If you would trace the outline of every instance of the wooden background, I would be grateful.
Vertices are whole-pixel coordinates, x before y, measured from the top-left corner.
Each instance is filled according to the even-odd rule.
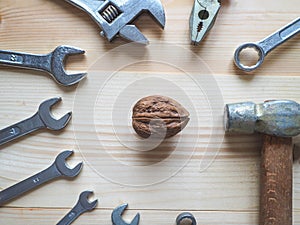
[[[65,149],[74,149],[76,154],[69,160],[70,167],[80,161],[84,161],[85,165],[80,175],[74,181],[62,180],[54,181],[0,208],[0,224],[56,224],[75,204],[81,191],[92,190],[96,193],[91,199],[99,198],[99,203],[97,209],[80,217],[74,224],[111,224],[110,215],[113,208],[125,202],[129,202],[129,208],[124,217],[129,221],[137,212],[141,213],[141,225],[152,224],[162,225],[175,223],[176,216],[183,211],[192,211],[199,223],[205,225],[236,224],[258,224],[259,194],[259,170],[261,139],[259,135],[226,135],[223,140],[222,124],[212,124],[210,115],[203,114],[197,120],[205,124],[198,126],[192,120],[187,129],[180,136],[182,151],[173,153],[176,138],[154,152],[149,152],[141,157],[131,152],[116,137],[110,109],[124,85],[151,74],[176,80],[184,88],[194,90],[193,101],[196,112],[202,109],[197,103],[197,95],[205,103],[203,93],[194,87],[194,83],[171,66],[153,64],[146,62],[131,65],[120,71],[102,91],[104,104],[98,103],[99,113],[95,118],[96,131],[100,134],[98,140],[92,140],[93,125],[88,111],[98,112],[89,104],[94,96],[89,96],[90,92],[97,94],[102,84],[95,85],[95,78],[114,72],[115,54],[103,55],[113,51],[117,52],[127,42],[119,39],[110,44],[99,35],[100,30],[94,22],[84,13],[62,0],[0,0],[0,49],[37,53],[48,53],[61,44],[76,46],[86,50],[86,55],[72,57],[67,62],[68,71],[89,70],[88,78],[76,87],[63,88],[56,84],[47,74],[26,70],[0,67],[0,127],[5,127],[32,115],[43,100],[56,96],[62,96],[64,102],[53,110],[56,117],[72,109],[74,116],[69,126],[62,132],[38,132],[1,147],[0,158],[0,189],[4,189],[42,170],[50,165],[58,153]],[[149,39],[151,44],[145,48],[150,52],[156,42],[179,47],[189,54],[195,54],[202,59],[210,70],[210,74],[203,74],[200,70],[198,76],[213,76],[221,93],[215,93],[215,99],[223,98],[224,103],[247,101],[261,102],[267,99],[290,99],[300,102],[299,84],[300,80],[299,74],[300,36],[294,38],[270,54],[261,68],[252,75],[246,75],[235,68],[232,61],[233,53],[237,46],[244,42],[260,40],[299,16],[300,4],[298,0],[263,0],[242,1],[234,0],[224,1],[214,28],[199,47],[190,46],[188,23],[190,13],[193,4],[193,0],[163,0],[167,21],[166,27],[163,32],[149,16],[143,14],[135,23]],[[299,153],[295,151],[294,172],[294,224],[300,224],[300,174]],[[121,135],[130,145],[134,135],[126,132],[130,124]],[[189,68],[194,68],[193,61],[183,55],[177,57],[184,61]],[[197,130],[200,135],[200,142],[194,143],[193,130]],[[159,176],[158,163],[161,167],[164,180],[157,183]],[[97,74],[90,70],[96,62]],[[144,87],[136,87],[137,97]],[[212,111],[217,113],[216,118],[221,118],[221,111]],[[158,62],[161,56],[161,52],[156,52]],[[204,161],[208,167],[200,169]],[[163,52],[172,57],[174,52]],[[132,54],[139,48],[134,47]],[[300,140],[295,137],[295,144]],[[126,56],[123,51],[120,56]],[[168,163],[168,158],[174,158]]]

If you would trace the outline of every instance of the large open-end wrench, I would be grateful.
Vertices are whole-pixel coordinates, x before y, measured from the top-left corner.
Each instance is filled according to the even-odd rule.
[[[82,163],[77,164],[72,170],[67,165],[65,161],[73,152],[68,150],[61,153],[57,156],[54,162],[51,166],[39,173],[30,177],[25,180],[18,183],[0,192],[0,206],[15,198],[47,182],[56,178],[61,177],[68,178],[77,176],[81,170],[82,166]]]
[[[94,202],[89,202],[88,199],[89,195],[93,193],[92,191],[85,191],[80,194],[80,195],[77,203],[65,217],[60,220],[57,224],[58,225],[69,225],[73,222],[82,214],[88,211],[94,210],[97,205],[98,201],[99,200],[92,201]]]
[[[143,44],[149,44],[147,39],[136,26],[131,24],[141,13],[145,12],[149,12],[163,29],[165,25],[165,12],[160,0],[92,0],[65,0],[74,5],[84,11],[92,17],[96,23],[100,26],[102,30],[101,35],[106,37],[110,42],[115,37],[119,35],[127,40]]]
[[[1,130],[0,131],[0,145],[4,144],[17,138],[25,135],[39,129],[46,128],[52,130],[60,130],[64,128],[68,123],[71,117],[72,113],[70,112],[65,115],[60,119],[55,119],[52,115],[50,111],[52,106],[62,99],[58,97],[47,100],[40,104],[38,112],[31,117],[25,120]]]
[[[122,219],[122,215],[127,207],[128,207],[128,204],[124,204],[120,206],[119,206],[112,211],[111,217],[113,225],[138,225],[140,220],[140,215],[138,212],[134,218],[131,223],[127,223]]]
[[[59,46],[52,52],[48,54],[42,55],[31,54],[19,52],[0,50],[0,64],[5,65],[23,68],[38,70],[44,71],[48,73],[60,84],[64,86],[69,86],[77,83],[83,79],[86,75],[86,73],[71,74],[67,74],[64,68],[64,64],[66,57],[71,55],[82,54],[85,52],[78,48],[73,47],[69,46]]]

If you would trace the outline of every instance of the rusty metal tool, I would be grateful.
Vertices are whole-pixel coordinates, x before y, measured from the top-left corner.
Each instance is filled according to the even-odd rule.
[[[262,65],[266,56],[274,49],[288,40],[300,32],[300,17],[299,17],[279,30],[262,40],[256,43],[246,43],[238,47],[235,52],[234,56],[234,60],[237,67],[242,70],[246,72],[250,72],[253,71]],[[255,65],[248,66],[243,64],[240,59],[241,52],[250,48],[251,50],[251,48],[255,50],[258,54],[258,59]]]
[[[17,138],[25,135],[40,129],[44,129],[55,130],[55,131],[63,129],[67,125],[70,120],[72,113],[70,112],[66,114],[60,119],[55,119],[52,115],[50,110],[52,106],[61,100],[61,97],[49,99],[41,103],[37,112],[31,117],[1,130],[0,131],[0,145],[2,145]]]
[[[131,24],[141,13],[145,12],[149,12],[163,29],[165,25],[165,13],[162,5],[160,0],[142,0],[144,1],[136,0],[65,0],[68,2],[89,14],[93,19],[102,29],[101,35],[105,37],[111,42],[117,35],[127,40],[143,44],[148,44],[148,40],[135,25]]]
[[[49,167],[41,172],[26,179],[0,192],[0,205],[3,205],[9,201],[29,191],[34,189],[43,184],[52,180],[60,177],[65,178],[72,178],[78,175],[82,167],[82,163],[77,164],[72,170],[67,165],[65,161],[74,151],[64,151],[57,156],[53,164]]]
[[[300,134],[300,104],[293,101],[285,100],[275,100],[273,101],[268,101],[262,104],[256,104],[251,102],[247,102],[232,104],[227,104],[225,108],[225,131],[230,132],[246,133],[250,134],[256,132],[264,134],[262,150],[261,169],[260,225],[292,225],[292,183],[293,174],[292,170],[293,164],[293,152],[292,137],[296,136]]]
[[[140,214],[138,213],[130,223],[126,223],[122,218],[122,215],[125,210],[128,206],[128,204],[124,204],[120,206],[119,206],[113,210],[111,217],[113,225],[138,225],[140,220]]]
[[[79,216],[88,211],[91,211],[96,208],[97,204],[98,204],[98,200],[94,200],[93,202],[89,202],[88,198],[88,196],[94,193],[91,191],[85,191],[81,193],[78,200],[76,204],[71,210],[71,211],[66,214],[66,216],[61,219],[57,224],[58,225],[69,225],[76,220]]]
[[[69,86],[77,83],[83,79],[86,75],[86,73],[71,74],[67,74],[64,68],[64,64],[66,57],[71,56],[69,55],[83,54],[85,51],[75,47],[67,46],[58,46],[54,51],[48,54],[43,55],[39,55],[19,52],[0,50],[0,64],[3,65],[23,68],[43,71],[49,73],[53,77],[55,81],[64,86]]]
[[[192,45],[199,45],[200,43],[205,37],[212,28],[215,23],[217,16],[221,6],[220,1],[221,0],[194,0],[194,5],[191,13],[190,20],[190,29],[191,41]]]

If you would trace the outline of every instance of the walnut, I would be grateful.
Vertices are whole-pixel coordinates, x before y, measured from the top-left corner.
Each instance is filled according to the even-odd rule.
[[[133,108],[132,121],[132,125],[137,134],[143,138],[147,138],[151,135],[155,135],[155,137],[169,138],[175,135],[185,128],[189,120],[189,112],[181,105],[176,101],[170,98],[163,96],[157,96],[150,96],[143,98],[136,103]]]

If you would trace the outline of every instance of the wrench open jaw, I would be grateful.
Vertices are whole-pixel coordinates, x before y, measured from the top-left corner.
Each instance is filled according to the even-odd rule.
[[[79,197],[79,201],[83,208],[87,210],[87,211],[91,211],[92,210],[97,206],[98,202],[98,200],[94,200],[93,202],[89,202],[88,197],[92,194],[94,193],[91,191],[85,191],[81,193]]]
[[[140,220],[140,215],[138,212],[130,224],[126,223],[122,218],[122,215],[125,210],[128,206],[128,204],[124,204],[120,206],[119,206],[113,210],[111,217],[113,225],[138,225]]]
[[[83,191],[80,195],[78,200],[75,206],[55,225],[69,225],[73,222],[82,214],[88,211],[91,211],[96,208],[98,202],[97,198],[95,201],[91,202],[90,203],[88,199],[89,195],[93,194],[93,191]]]
[[[49,99],[40,104],[38,111],[31,117],[10,126],[0,130],[0,145],[7,143],[17,138],[28,134],[40,129],[48,129],[56,131],[63,129],[67,125],[71,118],[72,113],[70,112],[66,114],[60,119],[55,119],[51,113],[51,107],[62,99],[60,97]]]
[[[38,173],[4,190],[0,191],[0,206],[24,194],[29,191],[35,189],[43,184],[55,179],[62,178],[70,177],[72,178],[78,175],[81,170],[82,166],[82,162],[77,164],[73,169],[68,168],[65,162],[66,158],[74,152],[68,150],[59,154],[56,158],[54,162],[49,167]]]
[[[50,70],[48,71],[53,77],[56,81],[64,86],[69,86],[77,83],[83,79],[86,75],[88,73],[67,74],[64,68],[65,60],[66,62],[67,57],[73,55],[83,54],[86,52],[85,51],[78,48],[73,47],[69,46],[58,46],[51,54],[50,52],[51,61],[51,65],[49,68]]]
[[[89,14],[94,20],[102,29],[101,35],[105,37],[111,42],[116,36],[120,36],[130,41],[136,42],[142,44],[148,44],[148,40],[136,26],[131,24],[138,16],[144,12],[149,12],[152,16],[163,29],[165,25],[165,12],[160,0],[142,0],[144,1],[136,0],[65,0],[68,2],[79,8]]]
[[[8,51],[4,50],[0,50],[0,64],[10,66],[22,68],[42,71],[46,72],[52,76],[56,82],[64,86],[69,86],[77,83],[83,79],[86,75],[86,73],[71,74],[67,74],[64,68],[64,64],[67,57],[73,55],[79,54],[83,54],[85,52],[78,48],[69,46],[65,46],[61,45],[63,46],[58,46],[55,50],[50,53],[46,54],[33,54],[18,52]]]
[[[54,163],[61,174],[63,176],[73,178],[71,177],[76,177],[80,172],[82,168],[83,164],[82,162],[77,164],[73,169],[69,168],[66,163],[66,159],[74,153],[70,149],[59,154],[56,158]]]
[[[72,112],[69,112],[59,119],[55,119],[51,113],[51,107],[57,103],[61,101],[61,99],[60,97],[56,97],[56,98],[49,99],[41,103],[39,107],[38,114],[42,122],[44,123],[45,127],[51,130],[55,130],[55,131],[63,129],[67,125],[71,118],[72,114]]]

